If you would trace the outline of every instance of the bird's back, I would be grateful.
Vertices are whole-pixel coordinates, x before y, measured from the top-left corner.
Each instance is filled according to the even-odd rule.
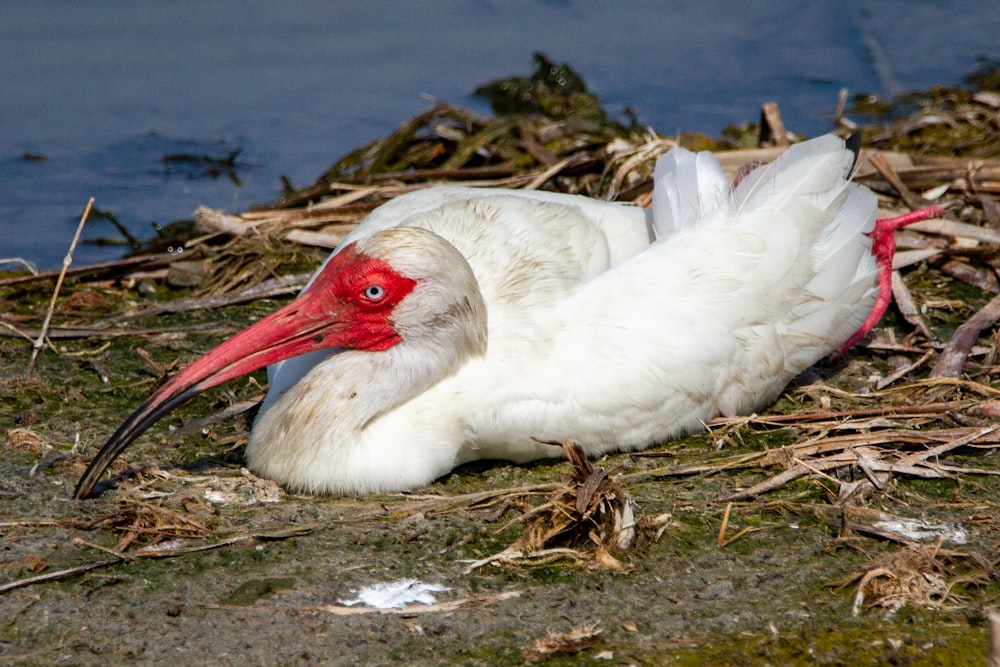
[[[876,267],[867,233],[874,224],[875,196],[846,179],[854,158],[841,141],[829,135],[794,147],[774,163],[752,171],[732,190],[713,156],[675,149],[657,165],[653,211],[550,193],[437,188],[402,196],[378,209],[344,240],[344,244],[389,227],[418,227],[435,232],[462,252],[478,281],[488,313],[487,355],[469,359],[458,371],[368,425],[372,441],[408,437],[415,447],[457,446],[454,463],[483,458],[525,461],[555,455],[560,451],[534,441],[573,437],[591,454],[641,448],[696,429],[713,415],[752,412],[772,400],[794,376],[832,351],[861,325],[874,303]],[[293,358],[272,378],[271,398],[299,380],[316,361]]]
[[[866,233],[873,228],[876,202],[871,192],[847,181],[854,157],[837,137],[827,136],[794,147],[775,163],[758,168],[731,191],[713,157],[672,152],[670,168],[659,170],[656,197],[675,197],[668,203],[653,201],[659,239],[643,252],[583,284],[554,306],[539,330],[546,332],[546,348],[534,359],[510,369],[498,380],[468,422],[474,436],[469,455],[524,460],[549,452],[527,441],[528,436],[545,439],[576,438],[591,455],[622,449],[636,449],[700,428],[703,421],[719,414],[742,414],[764,407],[796,375],[837,348],[861,325],[874,304],[877,269]]]

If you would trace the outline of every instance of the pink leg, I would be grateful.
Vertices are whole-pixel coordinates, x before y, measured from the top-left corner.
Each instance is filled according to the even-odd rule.
[[[894,231],[912,223],[943,215],[947,207],[939,205],[932,205],[906,214],[891,218],[876,220],[875,227],[868,235],[872,238],[872,253],[876,259],[878,270],[878,291],[876,301],[869,315],[859,330],[852,335],[838,350],[836,355],[840,356],[867,335],[885,313],[891,300],[891,281],[892,263],[896,248]]]

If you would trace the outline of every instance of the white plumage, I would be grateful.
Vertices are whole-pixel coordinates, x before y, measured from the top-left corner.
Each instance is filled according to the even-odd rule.
[[[836,348],[861,325],[874,303],[876,267],[867,236],[874,224],[875,197],[845,180],[854,156],[831,136],[794,147],[777,162],[754,171],[731,193],[715,157],[675,148],[657,164],[653,211],[549,193],[436,188],[401,197],[379,209],[344,241],[344,246],[390,228],[430,230],[459,250],[472,268],[488,314],[488,341],[484,356],[471,349],[452,349],[454,373],[442,373],[431,386],[406,387],[405,364],[445,365],[437,356],[420,356],[405,336],[389,361],[362,352],[357,372],[347,371],[343,352],[318,365],[290,360],[272,371],[272,387],[247,449],[250,466],[266,475],[316,491],[349,492],[411,488],[430,481],[463,462],[490,457],[521,462],[560,454],[560,449],[534,442],[574,437],[590,455],[640,448],[699,428],[703,419],[752,411],[772,400],[794,376]],[[331,405],[328,418],[302,419],[302,402],[329,402],[347,384],[366,379],[352,405]],[[360,428],[344,425],[338,415],[358,412],[357,403],[368,406]],[[282,451],[311,449],[307,467]],[[433,236],[418,235],[429,244],[442,242]],[[292,394],[281,403],[276,398],[291,387]]]
[[[181,398],[272,361],[313,349],[269,368],[271,384],[246,450],[250,468],[293,489],[324,493],[358,493],[409,489],[432,481],[465,461],[487,458],[522,462],[561,454],[560,449],[535,442],[573,437],[590,455],[642,448],[701,428],[704,419],[752,412],[770,403],[794,376],[844,343],[865,321],[875,303],[877,268],[870,249],[877,201],[870,191],[847,180],[855,156],[833,135],[793,146],[774,163],[756,168],[731,189],[713,155],[674,149],[657,163],[652,210],[553,193],[437,187],[402,196],[380,207],[350,234],[298,301],[332,300],[330,307],[290,306],[223,344],[149,399],[107,444],[104,467],[128,442]],[[345,286],[375,288],[406,295],[386,311],[383,324]],[[293,323],[311,328],[293,345],[282,343],[285,333],[254,344],[254,339],[276,327],[288,332]],[[340,332],[351,311],[366,319],[349,334]],[[374,278],[354,266],[378,259]],[[329,332],[319,320],[327,314],[337,322]]]

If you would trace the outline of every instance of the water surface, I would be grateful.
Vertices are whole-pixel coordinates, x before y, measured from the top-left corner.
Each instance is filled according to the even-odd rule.
[[[997,57],[1000,12],[974,0],[864,0],[763,3],[728,0],[701,3],[568,1],[482,2],[322,2],[318,0],[138,3],[115,0],[94,3],[8,1],[0,5],[0,232],[0,257],[22,256],[43,268],[59,266],[86,200],[92,196],[138,236],[151,236],[150,223],[185,218],[200,204],[235,211],[277,196],[282,173],[298,186],[312,182],[336,157],[389,131],[427,106],[427,96],[488,111],[470,92],[486,80],[529,71],[534,50],[575,67],[613,112],[631,108],[642,122],[661,132],[700,131],[714,134],[729,124],[755,121],[762,101],[778,100],[789,129],[811,135],[828,130],[839,88],[883,94],[959,82],[981,55]],[[240,147],[239,186],[224,175],[212,180],[197,169],[164,167],[164,154],[209,153],[221,155]],[[85,245],[77,251],[74,264],[118,257],[122,249]],[[84,237],[119,236],[108,222],[94,221]]]

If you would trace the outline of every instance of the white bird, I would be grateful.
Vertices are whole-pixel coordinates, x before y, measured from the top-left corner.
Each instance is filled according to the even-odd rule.
[[[590,455],[641,449],[700,429],[712,416],[745,414],[768,405],[795,376],[874,323],[879,269],[873,252],[876,200],[871,191],[848,180],[856,155],[833,135],[794,145],[775,162],[755,168],[731,187],[713,155],[674,148],[656,165],[652,210],[555,193],[437,187],[402,196],[380,207],[351,232],[296,300],[218,346],[156,391],[107,442],[77,486],[76,497],[88,496],[111,461],[153,422],[200,391],[270,364],[270,385],[246,448],[249,468],[296,491],[349,494],[406,490],[426,484],[465,462],[486,458],[522,462],[561,455],[561,449],[537,442],[572,437]]]

